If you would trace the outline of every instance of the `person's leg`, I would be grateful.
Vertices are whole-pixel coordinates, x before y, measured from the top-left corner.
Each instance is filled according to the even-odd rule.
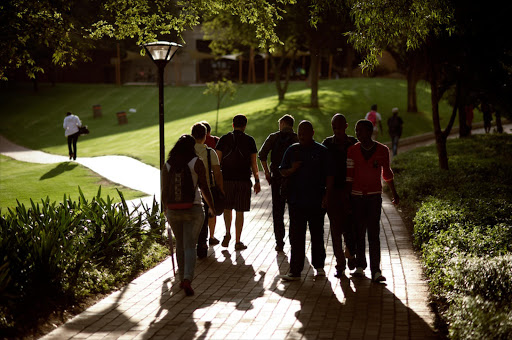
[[[175,239],[175,249],[176,259],[178,267],[178,276],[180,281],[183,281],[184,273],[184,258],[183,235],[183,222],[179,212],[171,211],[166,209],[166,215],[173,234]]]
[[[324,209],[320,208],[313,208],[308,210],[308,218],[311,240],[311,248],[312,264],[315,269],[324,269],[326,255],[324,241],[324,223],[325,213]]]
[[[76,160],[77,156],[77,142],[79,135],[78,131],[77,133],[72,136],[74,136],[73,139],[73,159]]]
[[[73,157],[72,142],[72,135],[68,136],[67,137],[67,141],[68,147],[69,157],[70,161]]]
[[[370,265],[371,272],[373,277],[375,273],[381,271],[380,266],[381,257],[380,248],[380,219],[381,213],[382,199],[380,195],[375,195],[370,197],[366,199],[368,211],[368,241],[369,245]]]
[[[214,239],[215,238],[214,235],[216,224],[216,216],[213,216],[208,218],[208,223],[210,239]]]
[[[273,223],[274,233],[276,241],[276,246],[280,249],[282,249],[284,245],[285,228],[284,223],[284,214],[286,201],[282,196],[280,192],[281,182],[280,178],[274,177],[271,185],[272,199],[272,209]]]
[[[290,265],[290,273],[293,275],[300,276],[304,266],[305,248],[305,240],[306,236],[307,222],[301,207],[293,206],[289,206],[290,216],[290,224],[289,235],[291,248]]]
[[[351,199],[353,210],[354,228],[356,232],[356,267],[364,269],[367,267],[367,263],[365,253],[366,243],[365,245],[366,233],[366,216],[367,212],[365,210],[363,197],[352,196],[352,201]]]
[[[203,207],[196,205],[193,208],[187,209],[187,213],[186,219],[183,224],[183,237],[184,259],[184,280],[193,281],[196,259],[196,254],[195,252],[198,236],[203,224],[205,217]]]
[[[206,218],[205,217],[201,228],[199,234],[197,242],[197,255],[199,258],[203,258],[207,256],[207,251],[208,247],[207,243],[208,225],[208,219]],[[204,215],[208,217],[208,210],[209,208],[206,202],[203,199],[204,209]]]
[[[393,156],[396,156],[397,152],[398,144],[399,137],[397,136],[393,136],[392,139],[392,148]]]
[[[232,217],[232,210],[230,209],[225,209],[224,212],[223,217],[224,215],[224,220],[226,228],[226,233],[224,238],[222,244],[223,247],[227,247],[231,238],[230,229],[231,229]]]
[[[341,201],[339,198],[340,190],[335,189],[328,212],[328,215],[330,223],[330,229],[332,241],[333,252],[336,259],[336,268],[338,272],[344,271],[346,267],[346,261],[343,250],[342,233],[342,208],[340,203]]]
[[[355,260],[356,253],[357,246],[356,248],[357,239],[356,235],[357,235],[354,224],[353,218],[351,212],[343,212],[342,215],[342,232],[345,248],[344,254],[348,261],[349,269],[354,269],[352,268],[356,265]]]
[[[235,234],[236,239],[236,243],[242,242],[241,241],[241,235],[243,227],[244,221],[244,212],[242,211],[236,211],[235,222],[235,230],[236,236]]]

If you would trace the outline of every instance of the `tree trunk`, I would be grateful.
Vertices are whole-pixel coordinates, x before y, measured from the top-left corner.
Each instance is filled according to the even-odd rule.
[[[442,131],[440,123],[439,111],[439,107],[438,105],[440,97],[439,92],[437,78],[437,70],[435,66],[435,61],[433,58],[430,60],[431,64],[430,71],[431,99],[433,122],[434,131],[435,135],[438,157],[439,165],[441,169],[448,170],[448,158],[446,146],[446,141],[447,135]]]
[[[316,43],[313,41],[310,48],[311,60],[309,75],[311,86],[311,101],[310,106],[313,108],[318,108],[319,106],[318,93],[319,73],[320,55],[320,51]]]
[[[503,128],[501,118],[501,112],[498,110],[496,110],[495,113],[496,120],[496,124],[497,132],[499,133],[503,133]]]
[[[416,88],[418,81],[418,80],[412,73],[410,69],[409,69],[407,73],[407,112],[417,113],[418,112],[417,101],[417,95]]]
[[[459,116],[459,137],[464,138],[470,136],[470,129],[467,123],[467,119],[465,107],[467,102],[463,99],[467,98],[466,91],[462,89],[461,81],[458,79],[456,86],[456,105],[458,106]]]
[[[271,62],[271,66],[273,70],[275,83],[278,96],[278,99],[280,102],[284,100],[287,88],[287,86],[283,88],[282,84],[281,83],[281,75],[282,71],[281,70],[284,58],[285,57],[281,57],[281,58],[277,64],[276,63],[275,57],[271,56],[270,58]]]

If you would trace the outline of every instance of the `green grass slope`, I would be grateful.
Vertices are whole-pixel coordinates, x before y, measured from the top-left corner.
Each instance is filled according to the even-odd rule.
[[[133,157],[155,166],[159,163],[158,110],[158,91],[156,86],[126,86],[78,84],[58,84],[54,87],[42,84],[39,92],[34,92],[29,86],[0,92],[0,117],[3,123],[0,127],[0,133],[14,142],[33,149],[39,149],[56,154],[67,155],[67,148],[62,126],[62,122],[66,111],[71,111],[79,115],[84,124],[88,125],[91,133],[79,139],[78,156],[94,156],[119,154]],[[278,101],[274,84],[241,85],[233,100],[224,100],[219,115],[217,135],[221,135],[231,130],[231,119],[236,114],[245,114],[249,120],[246,132],[254,137],[259,148],[269,133],[277,130],[277,121],[284,113],[292,114],[298,122],[303,119],[311,120],[315,127],[315,139],[319,141],[331,134],[330,119],[335,112],[346,114],[349,124],[348,134],[354,134],[353,128],[356,121],[364,117],[371,104],[378,103],[384,123],[391,114],[391,107],[398,107],[404,120],[404,137],[432,131],[429,85],[421,82],[417,89],[420,113],[406,113],[406,82],[402,80],[373,78],[351,78],[321,81],[319,93],[320,108],[312,109],[309,105],[311,92],[304,81],[291,83],[284,102]],[[215,129],[216,99],[211,96],[203,95],[204,87],[174,87],[166,86],[164,93],[166,154],[181,134],[190,132],[191,124],[206,119]],[[128,124],[118,126],[116,114],[120,110],[128,113]],[[92,108],[94,104],[101,104],[103,113],[103,118],[93,119]],[[442,119],[447,122],[451,109],[444,101],[440,107]],[[385,132],[378,140],[386,141],[390,139]],[[129,113],[130,108],[136,109],[136,113]]]

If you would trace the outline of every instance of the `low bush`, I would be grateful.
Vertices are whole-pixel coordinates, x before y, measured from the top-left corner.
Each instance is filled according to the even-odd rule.
[[[4,307],[0,309],[0,327],[10,334],[18,330],[33,326],[28,323],[62,305],[73,303],[93,294],[104,293],[112,290],[138,273],[163,259],[166,255],[164,232],[164,220],[160,214],[157,204],[154,200],[152,208],[140,206],[130,210],[122,194],[118,191],[122,203],[115,204],[109,196],[105,199],[101,197],[101,186],[97,196],[88,202],[79,188],[80,199],[74,202],[65,196],[63,202],[58,204],[47,199],[37,203],[32,202],[29,208],[21,204],[3,214],[0,210],[0,303]],[[43,315],[37,315],[40,311]]]
[[[437,170],[437,157],[434,146],[420,148],[398,156],[394,159],[395,181],[401,197],[402,210],[405,218],[413,227],[414,245],[422,252],[422,258],[432,294],[439,306],[440,316],[448,328],[449,336],[456,339],[477,338],[509,339],[512,328],[512,313],[510,292],[512,287],[512,135],[486,135],[448,141],[449,163],[450,170]]]
[[[450,337],[454,339],[485,339],[492,335],[492,339],[510,339],[512,332],[512,285],[512,255],[494,257],[486,256],[479,258],[475,257],[456,259],[452,261],[452,265],[447,274],[453,282],[453,289],[449,296],[450,305],[447,315],[450,325]]]

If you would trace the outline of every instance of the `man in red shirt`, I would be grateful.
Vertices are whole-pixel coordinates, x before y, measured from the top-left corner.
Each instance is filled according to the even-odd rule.
[[[365,240],[367,231],[369,245],[371,277],[374,282],[381,282],[386,280],[380,270],[380,219],[382,203],[382,191],[381,176],[388,185],[392,192],[394,205],[399,203],[399,197],[394,186],[393,173],[390,167],[390,155],[388,147],[372,139],[373,125],[370,120],[359,120],[356,125],[356,135],[359,142],[349,148],[347,152],[347,192],[351,197],[352,210],[357,232],[356,261],[356,269],[352,276],[364,276],[364,270],[367,266],[365,254]]]

